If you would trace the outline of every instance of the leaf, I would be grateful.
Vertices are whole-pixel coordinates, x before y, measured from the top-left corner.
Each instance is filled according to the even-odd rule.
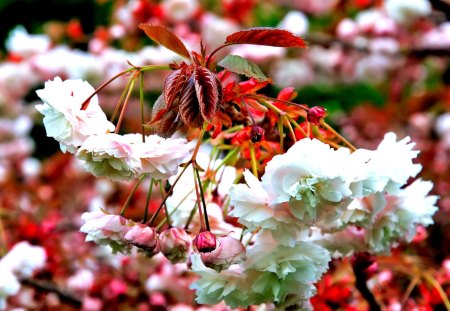
[[[186,82],[183,87],[181,94],[179,108],[180,116],[182,120],[187,126],[192,127],[201,127],[204,120],[201,114],[199,105],[195,89],[195,83],[192,75]]]
[[[228,55],[219,62],[218,65],[232,72],[239,74],[244,75],[249,78],[254,78],[261,82],[265,81],[269,81],[271,79],[266,77],[257,64],[248,60],[237,55]]]
[[[179,38],[179,37],[169,30],[161,26],[148,24],[149,23],[142,23],[138,26],[145,32],[148,37],[159,44],[188,59],[190,59],[190,55],[188,50]]]
[[[186,67],[182,67],[182,68],[174,71],[169,74],[165,80],[163,88],[164,98],[166,105],[167,109],[171,109],[172,106],[177,104],[176,102],[179,98],[183,87],[188,77],[186,73]]]
[[[160,95],[154,104],[151,119],[147,126],[151,127],[157,135],[162,136],[160,137],[168,138],[172,136],[178,128],[182,126],[182,123],[180,119],[178,114],[178,110],[174,109],[169,110],[165,108],[164,96]]]
[[[210,122],[214,117],[219,108],[222,98],[222,85],[215,75],[215,74],[206,68],[205,67],[197,66],[194,71],[193,76],[194,76],[195,88],[198,101],[200,107],[200,111],[204,119]]]
[[[265,45],[279,47],[295,47],[306,48],[307,44],[303,39],[286,30],[264,27],[257,27],[255,28],[251,28],[234,33],[230,35],[226,39],[225,44],[246,44]]]

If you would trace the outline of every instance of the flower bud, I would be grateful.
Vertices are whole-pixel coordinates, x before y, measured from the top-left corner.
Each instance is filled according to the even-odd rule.
[[[242,243],[238,240],[234,238],[227,236],[217,238],[219,243],[216,249],[211,252],[207,253],[202,253],[201,258],[203,262],[206,266],[210,267],[219,271],[226,269],[232,264],[238,263],[246,257],[245,248]]]
[[[209,231],[202,231],[194,238],[193,243],[197,250],[202,253],[206,253],[211,252],[216,249],[216,243],[217,239],[216,236]]]
[[[158,247],[161,252],[173,263],[178,263],[186,261],[191,248],[191,237],[187,234],[185,230],[178,228],[171,228],[162,232],[159,236]]]
[[[264,129],[258,126],[253,126],[250,134],[251,138],[251,141],[254,143],[260,142],[263,138],[264,136]]]
[[[319,125],[320,120],[324,118],[326,114],[326,110],[324,107],[318,106],[314,106],[309,109],[307,114],[307,118],[309,122],[315,125]]]
[[[136,224],[128,231],[124,238],[127,242],[135,246],[143,251],[146,255],[153,256],[155,253],[155,249],[157,245],[157,234],[154,228],[148,226],[144,224]]]

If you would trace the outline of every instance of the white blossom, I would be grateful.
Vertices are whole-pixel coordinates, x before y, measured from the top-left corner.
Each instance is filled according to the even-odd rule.
[[[204,265],[199,254],[195,253],[191,255],[192,269],[200,278],[193,283],[190,287],[195,290],[197,295],[196,302],[203,304],[217,304],[223,300],[230,308],[236,308],[239,306],[248,306],[253,303],[248,293],[250,292],[249,287],[250,283],[246,276],[239,267],[233,267],[220,273]]]
[[[52,81],[47,81],[44,88],[36,91],[37,95],[41,98],[43,104],[36,105],[36,109],[44,115],[43,122],[49,137],[52,137],[58,141],[63,152],[67,151],[74,153],[77,147],[81,146],[87,138],[93,135],[102,134],[114,130],[114,125],[107,120],[106,116],[98,104],[98,99],[96,95],[90,100],[86,109],[82,109],[82,104],[89,96],[93,94],[94,89],[88,82],[80,80],[67,80],[63,81],[58,76]]]
[[[410,177],[415,177],[421,169],[421,164],[413,164],[413,159],[417,157],[418,151],[412,150],[415,144],[410,142],[410,138],[406,137],[397,142],[396,135],[391,132],[386,134],[376,150],[359,149],[351,154],[352,162],[353,178],[351,189],[356,196],[365,196],[376,192],[387,191],[394,192],[406,183]]]
[[[10,32],[8,37],[5,43],[8,52],[26,58],[30,57],[34,55],[43,53],[47,51],[50,47],[51,42],[50,38],[46,35],[30,35],[27,31],[22,25],[18,25]]]
[[[0,267],[0,310],[2,310],[6,309],[6,300],[8,296],[10,296],[14,295],[18,293],[20,289],[20,284],[16,276],[10,271],[6,269],[1,269]]]
[[[47,259],[47,255],[44,248],[38,246],[34,246],[30,244],[26,241],[22,241],[14,245],[14,246],[5,256],[1,258],[0,263],[0,269],[4,269],[13,272],[19,276],[24,277],[30,277],[35,270],[43,268],[45,264]]]
[[[167,179],[177,173],[180,164],[186,159],[189,154],[190,148],[185,139],[165,139],[156,135],[146,136],[145,143],[140,142],[132,145],[134,155],[141,160],[142,166],[140,173],[147,173],[155,179]],[[139,138],[140,141],[142,135],[136,134]]]
[[[401,23],[407,23],[414,19],[418,17],[427,15],[431,13],[432,8],[430,2],[427,0],[417,0],[413,1],[409,0],[387,0],[384,2],[384,6],[389,16],[393,18],[396,22]]]
[[[101,177],[107,177],[113,180],[129,180],[134,178],[142,169],[142,164],[138,154],[133,152],[132,144],[135,143],[137,138],[135,134],[120,135],[111,133],[110,134],[96,135],[90,136],[79,149],[76,157],[84,161],[83,165],[87,171],[91,172],[94,176]]]
[[[294,144],[285,154],[275,156],[267,165],[265,173],[262,178],[262,187],[275,197],[270,204],[289,203],[290,210],[298,219],[307,223],[314,222],[320,217],[322,212],[327,213],[330,209],[345,208],[351,201],[351,193],[347,176],[347,168],[349,164],[350,154],[349,150],[345,148],[336,150],[316,139],[302,139]]]

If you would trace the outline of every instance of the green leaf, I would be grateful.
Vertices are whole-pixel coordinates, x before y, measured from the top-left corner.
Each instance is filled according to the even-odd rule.
[[[244,75],[249,78],[254,78],[261,82],[270,80],[270,78],[266,77],[257,64],[250,61],[237,55],[228,55],[219,62],[218,65],[232,72],[239,74]]]

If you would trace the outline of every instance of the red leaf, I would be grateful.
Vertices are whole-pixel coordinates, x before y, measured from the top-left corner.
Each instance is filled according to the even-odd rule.
[[[205,67],[197,66],[194,71],[193,76],[194,76],[195,88],[199,105],[200,107],[200,111],[204,119],[210,122],[213,118],[219,108],[222,98],[222,86],[220,82],[214,74]]]
[[[168,75],[164,82],[163,90],[164,94],[164,98],[166,105],[167,109],[171,109],[172,105],[176,105],[175,101],[179,98],[181,91],[187,79],[186,67],[182,67],[182,68],[174,71]]]
[[[151,121],[147,124],[151,126],[155,133],[162,137],[167,138],[172,136],[175,132],[182,124],[179,115],[178,110],[174,109],[168,110],[166,107],[164,100],[164,96],[160,95],[154,104],[152,111]]]
[[[305,48],[307,45],[305,41],[301,38],[286,30],[263,27],[259,27],[255,28],[252,28],[240,31],[232,34],[227,37],[225,44],[246,44],[265,45],[279,47],[296,47]]]
[[[181,93],[179,108],[180,116],[182,120],[187,126],[192,127],[201,127],[204,120],[201,114],[199,105],[197,97],[195,90],[195,85],[194,78],[192,75],[185,83]]]
[[[148,24],[149,23],[142,23],[138,26],[145,32],[148,37],[159,44],[188,59],[190,58],[189,52],[178,36],[177,36],[172,32],[165,28],[161,26]]]

